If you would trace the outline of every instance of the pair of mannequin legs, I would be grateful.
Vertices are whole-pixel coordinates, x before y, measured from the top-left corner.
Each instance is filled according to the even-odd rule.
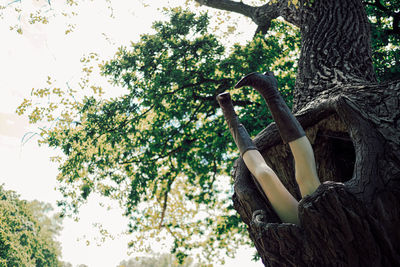
[[[310,143],[305,134],[303,129],[297,120],[292,114],[278,91],[277,81],[271,72],[264,74],[252,73],[244,77],[236,84],[235,88],[239,88],[243,86],[252,86],[262,95],[271,111],[272,116],[276,123],[281,136],[284,142],[289,144],[291,150],[295,161],[295,172],[296,180],[299,186],[302,197],[314,192],[320,184],[317,174],[313,151]],[[225,92],[216,97],[220,105],[234,140],[247,167],[257,180],[265,193],[275,211],[283,222],[299,224],[298,211],[298,202],[289,192],[284,186],[274,172],[266,163],[264,159],[253,143],[246,130],[239,121],[233,107],[229,93]]]

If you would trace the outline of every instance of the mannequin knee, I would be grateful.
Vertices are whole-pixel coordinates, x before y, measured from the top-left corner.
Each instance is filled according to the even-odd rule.
[[[274,172],[268,165],[264,164],[262,164],[256,167],[254,175],[256,178],[265,179],[269,179],[276,174]]]

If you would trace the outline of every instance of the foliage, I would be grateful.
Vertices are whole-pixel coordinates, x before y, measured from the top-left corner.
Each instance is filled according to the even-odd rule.
[[[372,57],[378,79],[382,81],[387,80],[398,79],[400,76],[400,26],[399,22],[400,18],[400,0],[384,0],[382,1],[365,1],[366,11],[371,24],[373,56]]]
[[[66,21],[65,28],[65,35],[73,32],[76,26],[73,21],[73,18],[77,16],[79,12],[79,4],[80,4],[86,1],[78,0],[52,1],[50,0],[37,0],[33,1],[25,0],[10,0],[0,2],[0,19],[6,20],[9,25],[11,31],[15,31],[19,34],[23,34],[26,26],[30,24],[49,24],[54,18],[65,17]],[[110,17],[113,16],[111,0],[104,0],[103,3],[110,12]],[[101,1],[97,1],[98,5]]]
[[[122,261],[118,266],[119,267],[195,267],[200,265],[194,263],[192,258],[188,257],[183,264],[179,264],[176,258],[171,254],[159,254],[152,257],[140,257],[132,258],[126,261],[126,260]]]
[[[85,76],[83,88],[91,88],[95,92],[79,100],[79,92],[70,88],[51,88],[52,82],[49,77],[49,88],[33,89],[33,99],[25,100],[18,109],[19,115],[28,112],[32,123],[43,121],[50,122],[52,126],[41,130],[42,142],[52,147],[61,149],[64,156],[55,158],[60,164],[59,187],[65,198],[59,205],[63,207],[65,212],[74,211],[94,192],[119,201],[130,221],[129,230],[136,235],[130,246],[135,249],[145,249],[145,240],[159,241],[167,234],[174,238],[172,251],[181,262],[192,249],[201,248],[203,257],[210,261],[216,258],[221,248],[230,256],[237,247],[249,241],[242,236],[246,231],[237,214],[233,211],[230,200],[231,188],[223,180],[233,161],[238,155],[215,98],[218,93],[230,90],[241,118],[251,134],[257,134],[270,120],[265,105],[258,94],[249,88],[232,90],[236,81],[245,74],[254,71],[274,70],[278,74],[282,91],[289,99],[294,85],[295,61],[298,54],[299,33],[287,24],[277,21],[272,24],[273,31],[265,38],[258,36],[245,46],[235,45],[227,52],[216,36],[208,32],[208,16],[204,14],[199,16],[180,10],[172,10],[169,22],[154,22],[154,34],[143,35],[139,41],[130,47],[121,47],[113,59],[101,65],[103,75],[110,78],[114,85],[126,88],[127,93],[120,97],[105,100],[102,96],[102,89],[86,82],[91,79]],[[91,61],[96,60],[95,55],[83,59],[85,74],[92,73]]]
[[[48,266],[50,267],[61,266],[59,261],[60,249],[59,243],[54,240],[60,229],[60,218],[55,216],[51,218],[46,214],[52,210],[51,205],[36,201],[28,202],[20,199],[16,192],[5,190],[1,184],[0,189],[0,266]]]
[[[372,57],[378,79],[382,81],[395,79],[400,76],[400,27],[399,23],[400,17],[400,0],[363,0],[371,24],[373,53]],[[10,1],[6,4],[0,4],[0,19],[7,20],[10,25],[10,29],[23,34],[23,24],[48,24],[53,18],[61,16],[66,17],[65,33],[67,34],[74,31],[76,27],[72,19],[79,14],[79,5],[85,1],[77,0],[68,0],[59,2],[43,0],[30,2],[31,1]],[[232,17],[230,12],[219,10],[213,10],[214,14],[213,29],[226,37],[234,33],[237,27],[237,19]],[[272,3],[278,2],[278,0],[249,0],[246,4],[253,5],[262,5],[267,2]],[[101,4],[106,6],[110,13],[110,17],[113,17],[113,0],[104,0]],[[192,9],[195,5],[199,9],[197,2],[190,0],[186,0],[181,2]],[[144,7],[148,6],[152,2],[147,0],[136,0]],[[288,1],[288,5],[300,6],[298,0]],[[307,2],[312,4],[311,0]]]

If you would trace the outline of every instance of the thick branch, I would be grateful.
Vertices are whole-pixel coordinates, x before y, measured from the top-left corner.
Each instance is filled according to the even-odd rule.
[[[237,2],[229,0],[194,0],[197,2],[201,5],[205,5],[214,8],[222,10],[229,11],[241,14],[248,17],[252,18],[252,14],[253,14],[256,7],[251,6],[247,5],[242,2]]]
[[[257,31],[262,31],[264,34],[268,30],[271,23],[271,20],[281,16],[287,21],[299,27],[300,23],[299,9],[292,4],[288,4],[288,0],[279,1],[275,3],[271,2],[261,6],[256,7],[245,4],[242,2],[237,2],[229,0],[194,0],[202,5],[204,5],[222,10],[238,13],[251,18],[258,27]]]

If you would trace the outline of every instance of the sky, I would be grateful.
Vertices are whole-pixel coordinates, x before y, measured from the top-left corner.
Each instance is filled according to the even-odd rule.
[[[138,39],[141,33],[151,32],[150,26],[154,20],[159,19],[160,13],[157,9],[169,1],[151,1],[151,6],[145,7],[138,1],[112,0],[114,18],[110,17],[111,11],[102,1],[87,1],[79,5],[78,15],[71,19],[59,16],[52,19],[49,24],[28,24],[29,8],[43,6],[48,2],[44,0],[21,1],[24,8],[19,21],[23,31],[22,35],[10,30],[15,14],[11,12],[3,17],[0,24],[0,35],[3,39],[0,43],[0,122],[0,184],[4,184],[6,189],[16,191],[24,199],[31,200],[35,199],[50,203],[56,208],[56,201],[61,198],[61,194],[55,190],[57,172],[57,165],[49,160],[50,156],[58,155],[58,151],[37,144],[38,137],[31,134],[37,132],[37,126],[29,126],[27,116],[19,116],[14,112],[24,98],[29,98],[32,88],[39,88],[45,86],[49,75],[62,86],[79,78],[82,66],[80,62],[82,56],[91,52],[96,52],[103,58],[111,58],[118,46],[125,45]],[[117,266],[119,262],[130,257],[127,253],[127,244],[130,238],[119,234],[126,228],[127,223],[119,207],[110,202],[112,209],[101,208],[98,204],[102,199],[93,196],[80,212],[80,220],[77,222],[70,218],[64,219],[62,232],[58,238],[62,245],[62,260],[74,265],[85,264],[90,267]],[[260,263],[250,262],[255,249],[251,248],[240,249],[236,259],[227,259],[225,266],[264,266]],[[114,239],[108,239],[104,242],[95,242],[100,236],[92,223],[100,223],[114,235]],[[242,31],[249,34],[242,36],[243,40],[250,37],[256,28],[252,24],[241,23]],[[77,25],[73,33],[65,34],[66,24],[73,21]],[[122,94],[122,89],[109,87],[107,92],[110,96]],[[12,0],[0,2],[2,4],[12,2]],[[174,4],[184,1],[174,0]]]

